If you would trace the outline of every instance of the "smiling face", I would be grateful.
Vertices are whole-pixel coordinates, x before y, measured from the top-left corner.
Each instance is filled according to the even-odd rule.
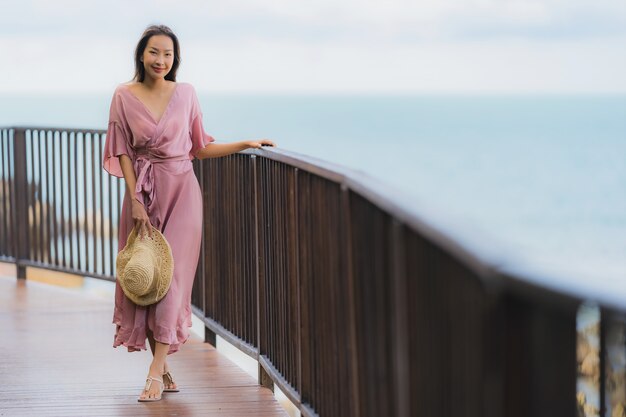
[[[154,79],[163,78],[166,76],[171,69],[174,61],[174,44],[171,38],[166,35],[154,35],[149,38],[141,58],[145,71],[146,76]]]

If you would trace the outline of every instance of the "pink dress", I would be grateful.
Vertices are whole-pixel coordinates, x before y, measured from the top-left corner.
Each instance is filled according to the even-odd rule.
[[[165,111],[160,120],[156,120],[146,106],[123,84],[118,85],[114,93],[110,108],[110,115],[103,154],[103,168],[112,175],[123,178],[118,156],[125,154],[132,160],[137,180],[135,195],[143,203],[152,225],[161,231],[170,244],[174,260],[174,273],[168,293],[157,303],[147,306],[138,306],[128,299],[116,280],[115,303],[112,322],[116,325],[113,347],[124,345],[131,352],[146,349],[147,328],[152,331],[156,340],[169,345],[168,355],[177,351],[188,338],[191,325],[191,292],[200,252],[203,214],[201,190],[192,167],[192,161],[199,150],[215,139],[204,132],[200,105],[194,88],[191,84],[178,82]],[[128,236],[134,225],[131,213],[130,195],[126,189],[120,218],[118,251],[124,248]]]

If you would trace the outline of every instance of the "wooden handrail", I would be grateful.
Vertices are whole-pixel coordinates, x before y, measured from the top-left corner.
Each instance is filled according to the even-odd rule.
[[[280,387],[305,416],[457,415],[478,416],[573,416],[577,411],[577,313],[582,302],[595,302],[602,311],[601,368],[619,365],[607,353],[611,345],[624,349],[624,340],[614,335],[624,333],[625,293],[617,289],[608,293],[603,285],[572,282],[535,271],[462,224],[454,223],[362,172],[278,148],[248,150],[225,157],[194,162],[194,169],[203,192],[204,216],[202,252],[192,294],[192,309],[206,323],[207,341],[215,344],[217,334],[259,362],[259,384]],[[102,174],[101,159],[105,130],[52,128],[23,126],[0,128],[0,259],[17,263],[21,278],[29,265],[114,280],[114,260],[117,249],[117,225],[124,189],[123,180]],[[604,400],[625,387],[613,369],[609,375],[602,370],[600,389],[602,412],[616,405]]]

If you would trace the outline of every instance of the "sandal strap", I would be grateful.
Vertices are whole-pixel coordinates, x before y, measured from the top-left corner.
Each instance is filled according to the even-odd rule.
[[[150,388],[153,380],[155,380],[161,383],[164,389],[164,387],[163,380],[156,377],[148,376],[146,380],[146,384],[144,388],[144,391],[148,391]]]

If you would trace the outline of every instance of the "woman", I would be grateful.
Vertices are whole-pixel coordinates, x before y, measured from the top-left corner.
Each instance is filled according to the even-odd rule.
[[[118,282],[116,288],[113,321],[116,326],[113,348],[123,344],[130,351],[146,350],[145,341],[147,336],[154,357],[150,366],[146,385],[138,400],[160,400],[162,390],[177,391],[166,361],[167,355],[176,352],[188,338],[191,321],[191,292],[199,256],[202,227],[202,194],[190,162],[194,157],[200,159],[229,155],[248,148],[276,145],[268,139],[215,144],[214,138],[204,132],[201,109],[194,87],[188,83],[176,82],[176,74],[180,61],[180,51],[177,36],[165,25],[152,25],[145,30],[135,50],[135,76],[133,82],[118,85],[112,99],[102,167],[110,174],[124,179],[127,187],[121,213],[118,250],[124,249],[129,232],[137,225],[140,236],[151,235],[150,224],[162,232],[170,244],[174,261],[174,272],[168,293],[157,303],[146,306],[136,305],[126,297]]]

